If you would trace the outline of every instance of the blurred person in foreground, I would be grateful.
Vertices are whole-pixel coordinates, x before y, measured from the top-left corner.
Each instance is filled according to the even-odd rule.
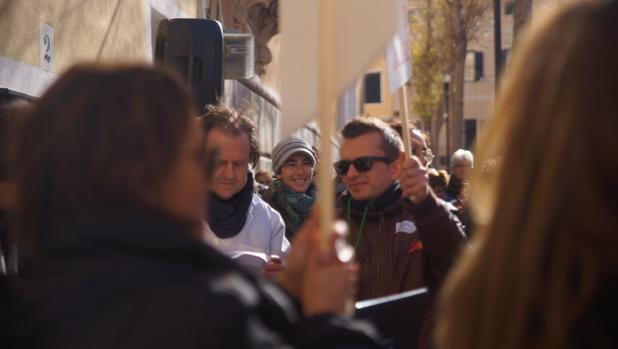
[[[10,235],[9,228],[10,217],[14,211],[15,205],[15,181],[10,165],[13,154],[14,147],[20,126],[24,121],[32,106],[30,102],[23,100],[12,100],[0,105],[0,274],[6,274],[17,275],[19,267],[19,259],[17,247]]]
[[[478,156],[481,160],[500,159],[500,164],[490,172],[475,171],[471,187],[471,203],[478,227],[471,249],[459,260],[443,289],[437,335],[439,349],[592,348],[618,348],[618,304],[616,297],[618,290],[618,189],[615,182],[618,177],[618,100],[615,87],[618,77],[618,1],[586,1],[572,4],[560,9],[549,17],[538,19],[520,43],[502,83],[495,114],[480,143]]]
[[[10,165],[14,147],[19,131],[19,126],[25,119],[31,107],[30,103],[23,100],[12,100],[0,104],[0,348],[7,348],[11,345],[9,327],[13,320],[8,310],[12,302],[10,295],[11,291],[10,286],[11,280],[18,276],[18,273],[23,271],[23,257],[18,252],[18,248],[9,228],[15,211],[15,180],[13,170]]]
[[[183,83],[172,75],[149,67],[129,66],[109,67],[82,65],[71,69],[57,80],[43,96],[28,119],[16,150],[17,206],[17,225],[21,242],[33,256],[32,270],[15,285],[11,311],[13,340],[16,348],[299,348],[374,347],[375,341],[350,320],[340,316],[353,288],[353,266],[338,261],[331,245],[321,253],[316,248],[317,220],[313,220],[298,233],[299,253],[290,256],[289,266],[278,281],[283,289],[269,283],[262,283],[200,240],[207,182],[202,134],[190,94]]]
[[[310,144],[302,139],[295,137],[288,137],[277,144],[272,150],[272,164],[276,179],[263,196],[264,200],[280,213],[285,223],[286,237],[291,240],[296,232],[309,216],[316,200],[316,186],[314,179],[317,162],[316,156]]]

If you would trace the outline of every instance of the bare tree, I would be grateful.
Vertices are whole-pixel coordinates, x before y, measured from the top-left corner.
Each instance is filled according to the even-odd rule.
[[[450,140],[450,147],[447,151],[449,155],[452,150],[463,147],[464,119],[464,84],[465,60],[469,42],[475,40],[481,26],[486,16],[490,4],[490,0],[439,0],[445,20],[445,28],[444,36],[446,41],[450,43],[450,55],[452,59],[446,70],[451,76],[451,82],[449,86],[449,123],[450,133],[448,136]]]
[[[475,39],[484,20],[491,0],[423,0],[415,2],[417,9],[412,20],[412,48],[414,71],[412,79],[413,87],[413,109],[415,113],[422,121],[423,127],[431,136],[434,153],[438,155],[439,143],[439,135],[444,123],[443,115],[444,107],[443,79],[445,74],[450,74],[452,78],[448,92],[450,132],[449,136],[451,148],[447,152],[463,146],[463,97],[465,58],[469,42]]]

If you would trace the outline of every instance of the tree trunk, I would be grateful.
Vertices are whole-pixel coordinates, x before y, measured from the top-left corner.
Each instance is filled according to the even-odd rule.
[[[514,48],[522,31],[529,21],[530,21],[532,13],[532,0],[514,0],[513,5],[513,42],[512,46],[514,50]]]
[[[442,165],[440,162],[440,134],[444,121],[443,116],[444,110],[443,106],[444,104],[443,100],[438,106],[435,111],[431,121],[430,137],[432,151],[435,157],[433,164],[435,168],[439,169],[440,165]]]
[[[449,95],[449,109],[448,113],[450,149],[446,149],[449,157],[456,149],[463,148],[464,120],[464,81],[465,59],[467,48],[467,39],[464,32],[454,44],[453,56],[454,60],[454,64],[452,72]]]

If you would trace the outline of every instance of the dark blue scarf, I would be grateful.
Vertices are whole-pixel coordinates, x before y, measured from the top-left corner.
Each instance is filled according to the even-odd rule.
[[[242,190],[227,200],[223,200],[213,193],[209,192],[208,211],[208,223],[211,229],[216,236],[222,239],[230,238],[238,234],[245,225],[249,209],[253,196],[254,182],[252,174],[248,172],[246,184]]]

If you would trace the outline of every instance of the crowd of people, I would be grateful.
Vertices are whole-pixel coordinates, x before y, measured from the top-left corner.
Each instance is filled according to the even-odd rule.
[[[618,102],[610,85],[618,79],[618,2],[593,0],[566,6],[552,16],[538,22],[521,41],[503,81],[493,118],[477,147],[477,167],[472,152],[460,148],[452,154],[448,171],[434,168],[429,136],[417,127],[410,128],[411,156],[405,155],[400,127],[369,116],[358,116],[341,128],[338,162],[322,164],[317,149],[299,137],[286,137],[271,150],[272,169],[255,171],[261,154],[251,116],[223,105],[209,105],[199,112],[185,84],[166,68],[135,65],[80,64],[66,71],[36,102],[15,102],[0,107],[0,348],[378,348],[391,346],[370,321],[354,318],[350,303],[426,287],[430,294],[421,314],[403,314],[399,321],[419,320],[417,348],[611,348],[618,345],[615,292],[618,284],[618,257],[614,251],[618,230],[618,136]],[[320,197],[336,197],[336,219],[325,245],[321,241],[320,218],[315,209]],[[338,193],[317,192],[316,167],[333,165]],[[341,258],[342,246],[354,251],[353,258]]]

